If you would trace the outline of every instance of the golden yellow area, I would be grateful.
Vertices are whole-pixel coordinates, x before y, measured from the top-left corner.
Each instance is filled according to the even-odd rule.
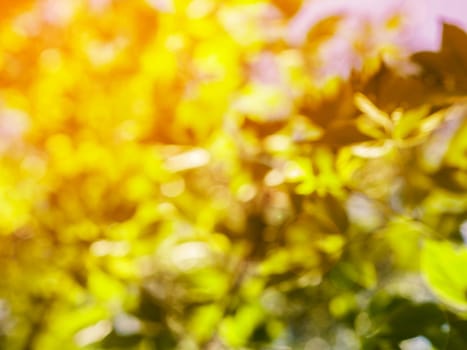
[[[445,268],[428,257],[449,255],[456,247],[434,241],[460,232],[467,204],[463,190],[467,189],[465,98],[462,34],[449,27],[455,40],[446,40],[441,53],[422,54],[414,64],[397,36],[411,23],[400,13],[389,13],[379,27],[370,18],[361,23],[345,17],[347,12],[327,13],[304,29],[303,43],[292,38],[294,24],[313,1],[253,0],[0,0],[0,349],[17,350],[109,349],[170,350],[279,349],[343,349],[342,338],[369,350],[397,348],[403,339],[389,340],[378,325],[389,321],[367,310],[381,285],[389,284],[388,295],[402,286],[383,275],[392,268],[422,276],[442,302],[465,311],[466,278],[459,274],[443,275]],[[453,265],[465,262],[465,248],[449,260]],[[385,293],[373,309],[384,310],[390,304]],[[439,324],[427,329],[444,332]],[[419,302],[413,297],[406,304]]]

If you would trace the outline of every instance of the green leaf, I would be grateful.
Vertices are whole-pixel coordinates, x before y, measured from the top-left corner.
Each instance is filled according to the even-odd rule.
[[[388,115],[384,112],[379,109],[364,95],[360,93],[356,93],[354,97],[354,101],[359,110],[363,112],[366,116],[374,122],[382,127],[387,131],[391,130],[393,126],[391,121]]]
[[[467,311],[467,299],[466,295],[467,289],[467,274],[464,268],[467,264],[467,247],[462,246],[457,246],[449,242],[443,242],[427,240],[424,244],[421,259],[421,266],[422,272],[426,281],[433,292],[440,300],[450,307],[460,311]]]
[[[219,334],[222,340],[231,346],[235,348],[239,347],[247,343],[249,338],[252,334],[257,326],[263,321],[265,315],[259,304],[248,304],[241,307],[234,316],[229,316],[222,321],[219,327]]]
[[[430,106],[424,105],[423,106],[413,109],[407,111],[402,114],[400,118],[396,121],[393,133],[394,138],[401,140],[406,138],[412,133],[416,131],[419,126],[422,119],[427,116],[430,110]]]

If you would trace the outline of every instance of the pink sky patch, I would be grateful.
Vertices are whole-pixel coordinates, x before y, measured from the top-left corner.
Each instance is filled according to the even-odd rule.
[[[289,42],[294,45],[301,45],[305,40],[310,29],[322,20],[331,16],[342,16],[342,21],[336,33],[322,48],[319,54],[325,65],[322,73],[347,77],[352,68],[359,68],[362,60],[361,53],[355,52],[354,43],[363,41],[370,55],[375,54],[382,46],[393,46],[399,48],[401,56],[408,55],[420,51],[436,51],[440,48],[443,22],[451,23],[467,31],[467,0],[382,0],[377,2],[370,0],[310,0],[304,4],[289,26],[288,37]],[[387,28],[386,23],[397,16],[400,22],[396,28]]]

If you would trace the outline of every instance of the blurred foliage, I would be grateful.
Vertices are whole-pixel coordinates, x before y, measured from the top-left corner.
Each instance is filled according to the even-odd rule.
[[[291,44],[287,39],[288,24],[300,11],[302,1],[122,0],[0,1],[0,348],[9,350],[100,349],[208,349],[363,349],[368,350],[467,349],[467,274],[462,270],[467,261],[467,33],[446,23],[439,52],[418,52],[408,58],[382,40],[370,48],[364,37],[353,43],[360,65],[350,64],[350,75],[326,74],[337,63],[322,59],[321,50],[336,35],[342,16],[329,16],[311,27],[303,44]],[[391,31],[398,25],[397,15],[386,24]]]

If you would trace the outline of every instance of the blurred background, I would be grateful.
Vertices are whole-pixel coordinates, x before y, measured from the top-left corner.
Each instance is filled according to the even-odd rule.
[[[463,350],[467,348],[467,166],[467,5],[461,0],[385,0],[377,3],[366,0],[15,0],[0,0],[0,350],[115,349],[156,350],[249,350],[391,350]]]

